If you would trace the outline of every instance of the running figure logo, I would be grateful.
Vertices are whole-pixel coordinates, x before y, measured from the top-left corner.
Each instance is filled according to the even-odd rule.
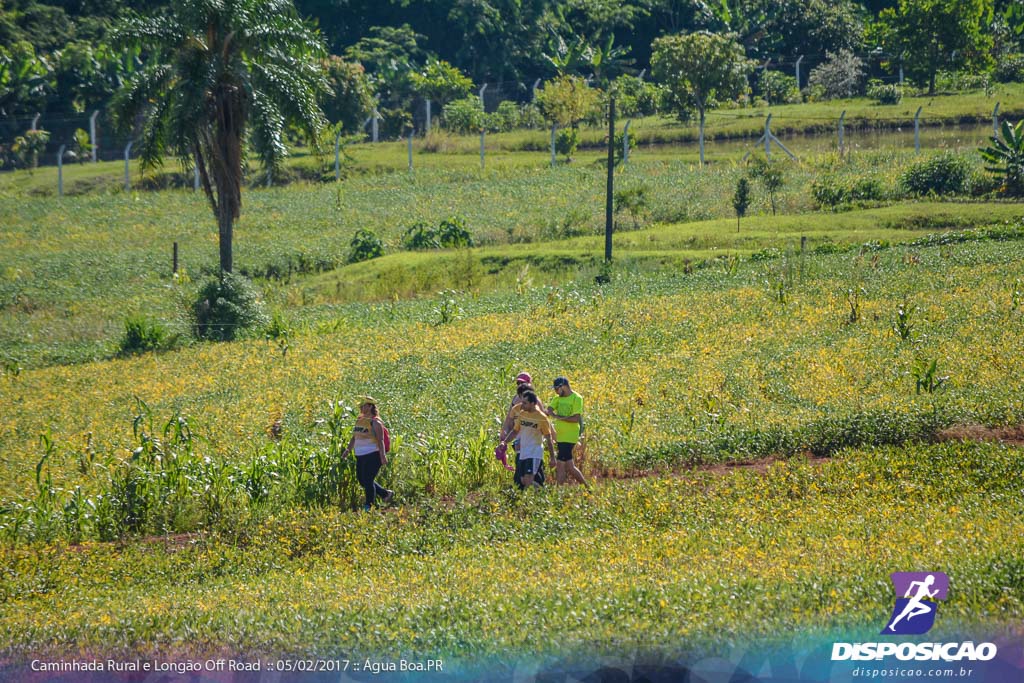
[[[891,576],[897,598],[895,606],[887,626],[881,633],[887,635],[917,635],[926,633],[933,626],[939,600],[946,600],[949,583],[948,576],[941,572],[894,572]]]

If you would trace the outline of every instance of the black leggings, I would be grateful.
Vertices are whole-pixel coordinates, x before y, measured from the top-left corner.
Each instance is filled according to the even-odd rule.
[[[365,493],[367,506],[372,506],[377,496],[383,497],[389,492],[374,481],[381,468],[381,464],[379,452],[375,452],[356,457],[357,469],[357,478]]]

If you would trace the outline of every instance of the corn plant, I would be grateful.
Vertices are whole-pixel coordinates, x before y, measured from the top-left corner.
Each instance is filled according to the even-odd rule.
[[[910,339],[913,329],[913,324],[911,320],[912,315],[916,308],[909,305],[909,300],[905,297],[903,302],[897,309],[896,317],[893,326],[893,330],[898,337],[904,341]]]
[[[859,321],[861,316],[861,308],[860,295],[864,292],[863,288],[855,289],[852,288],[847,290],[847,300],[850,310],[847,319],[848,324],[853,324]]]
[[[912,372],[915,379],[915,386],[916,394],[926,393],[930,394],[934,393],[946,384],[950,376],[938,376],[937,365],[937,359],[928,360],[926,359],[918,359],[915,363]]]

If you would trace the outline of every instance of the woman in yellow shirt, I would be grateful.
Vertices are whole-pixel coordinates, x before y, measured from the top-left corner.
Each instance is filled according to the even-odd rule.
[[[388,463],[383,439],[384,435],[384,426],[378,415],[378,409],[375,401],[368,398],[360,406],[360,414],[357,418],[349,444],[341,454],[346,458],[349,452],[354,452],[357,465],[357,478],[365,493],[364,510],[369,511],[378,497],[385,504],[391,501],[394,495],[394,491],[386,489],[378,484],[375,479],[381,468]]]

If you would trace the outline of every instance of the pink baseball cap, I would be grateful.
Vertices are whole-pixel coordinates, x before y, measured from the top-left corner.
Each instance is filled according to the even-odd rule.
[[[532,378],[530,374],[525,372],[521,372],[515,379],[517,383],[532,383]]]

